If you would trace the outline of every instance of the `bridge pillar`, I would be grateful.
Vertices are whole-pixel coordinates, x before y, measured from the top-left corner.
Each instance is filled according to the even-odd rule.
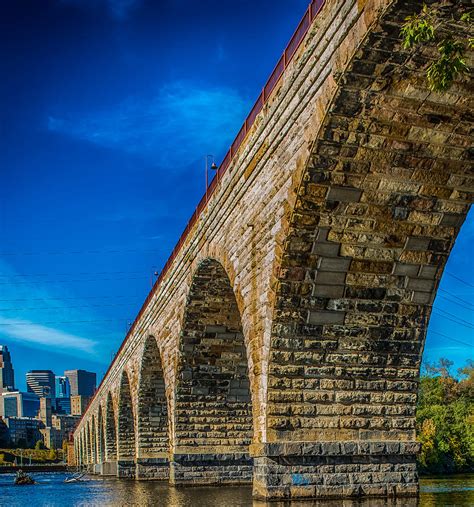
[[[172,455],[170,462],[170,483],[176,486],[183,485],[223,485],[250,484],[252,481],[253,465],[253,461],[248,453],[236,452],[229,452],[227,453],[218,452],[214,453],[176,453]]]
[[[170,475],[169,471],[170,467],[168,456],[163,453],[163,455],[158,457],[151,457],[147,458],[145,457],[137,458],[136,469],[136,480],[168,480]]]
[[[125,478],[134,479],[136,476],[136,465],[135,461],[131,461],[119,460],[117,463],[117,477],[121,478]]]
[[[117,470],[117,462],[115,461],[106,461],[102,463],[101,474],[101,475],[106,476],[116,476],[118,475]]]
[[[255,498],[276,499],[313,498],[325,499],[336,498],[350,498],[362,496],[385,497],[417,497],[419,490],[416,463],[416,455],[419,449],[418,442],[376,441],[352,441],[334,442],[293,442],[258,444],[251,447],[254,458],[254,469],[253,492]]]

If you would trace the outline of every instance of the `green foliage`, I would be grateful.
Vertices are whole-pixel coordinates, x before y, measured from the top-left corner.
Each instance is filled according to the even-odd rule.
[[[474,471],[474,366],[471,361],[464,368],[459,371],[461,378],[457,380],[450,372],[451,362],[442,359],[438,365],[427,365],[426,374],[421,377],[419,391],[417,415],[417,430],[418,440],[422,443],[421,453],[418,459],[421,472],[430,473],[442,473],[465,472]]]
[[[407,17],[400,32],[403,39],[403,49],[409,49],[434,41],[438,42],[437,47],[439,55],[438,59],[431,63],[426,72],[429,90],[442,92],[449,89],[457,77],[469,74],[470,70],[465,59],[466,50],[474,48],[474,37],[455,34],[446,34],[449,22],[455,21],[462,24],[467,31],[471,30],[474,22],[474,11],[460,12],[463,7],[455,6],[450,16],[446,15],[446,9],[431,9],[424,5],[421,12]]]
[[[43,440],[38,440],[35,445],[35,449],[37,450],[41,450],[45,449],[45,446]]]

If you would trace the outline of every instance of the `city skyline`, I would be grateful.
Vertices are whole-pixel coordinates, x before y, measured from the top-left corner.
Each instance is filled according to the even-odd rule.
[[[230,17],[228,7],[206,3],[188,6],[188,17],[172,2],[158,8],[150,2],[129,2],[129,9],[111,1],[99,7],[70,0],[46,2],[46,7],[30,2],[2,4],[2,57],[9,79],[0,84],[5,123],[1,144],[0,233],[6,240],[0,253],[1,308],[0,313],[0,341],[14,347],[20,389],[33,356],[41,368],[55,370],[60,363],[65,370],[76,367],[97,372],[99,382],[147,294],[155,271],[160,271],[204,191],[204,155],[212,153],[219,164],[306,7],[306,2],[261,4],[245,2]],[[470,302],[474,294],[470,246],[474,238],[474,219],[471,211],[452,252],[437,297],[425,349],[425,358],[434,361],[443,356],[453,360],[458,368],[472,353],[473,306]],[[26,9],[38,23],[33,26],[21,14]],[[182,42],[193,38],[192,48]],[[85,32],[89,43],[80,43]],[[13,54],[10,47],[21,48]]]

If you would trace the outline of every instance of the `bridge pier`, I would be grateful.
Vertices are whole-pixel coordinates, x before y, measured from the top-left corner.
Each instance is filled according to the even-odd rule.
[[[255,498],[276,499],[317,498],[322,499],[363,497],[416,497],[419,492],[418,478],[416,468],[416,455],[420,445],[416,442],[346,441],[348,442],[292,442],[264,444],[252,446],[254,457],[254,470],[253,493]]]
[[[101,475],[106,476],[117,476],[117,462],[115,461],[106,461],[102,463],[101,471]]]
[[[138,458],[136,465],[136,480],[168,480],[170,475],[170,464],[168,458],[163,456],[164,457],[144,458]]]
[[[218,485],[224,485],[249,484],[252,482],[253,468],[253,461],[248,453],[236,452],[230,453],[202,454],[173,454],[170,464],[170,484],[177,486]]]
[[[119,460],[117,463],[117,477],[124,478],[135,479],[136,475],[136,464],[134,460],[129,461]]]

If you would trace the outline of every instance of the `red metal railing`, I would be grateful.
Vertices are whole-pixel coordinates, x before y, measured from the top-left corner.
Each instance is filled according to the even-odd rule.
[[[233,158],[238,151],[247,134],[253,125],[257,116],[261,111],[294,55],[310,27],[312,22],[320,11],[326,0],[313,0],[310,4],[286,48],[262,90],[253,107],[223,160],[217,172],[183,232],[146,299],[103,378],[96,392],[98,392],[116,360],[119,356],[129,337],[134,331],[138,321],[143,314],[149,303],[171,266],[192,228],[209,201],[218,183],[227,170]],[[95,394],[89,404],[93,401]]]

